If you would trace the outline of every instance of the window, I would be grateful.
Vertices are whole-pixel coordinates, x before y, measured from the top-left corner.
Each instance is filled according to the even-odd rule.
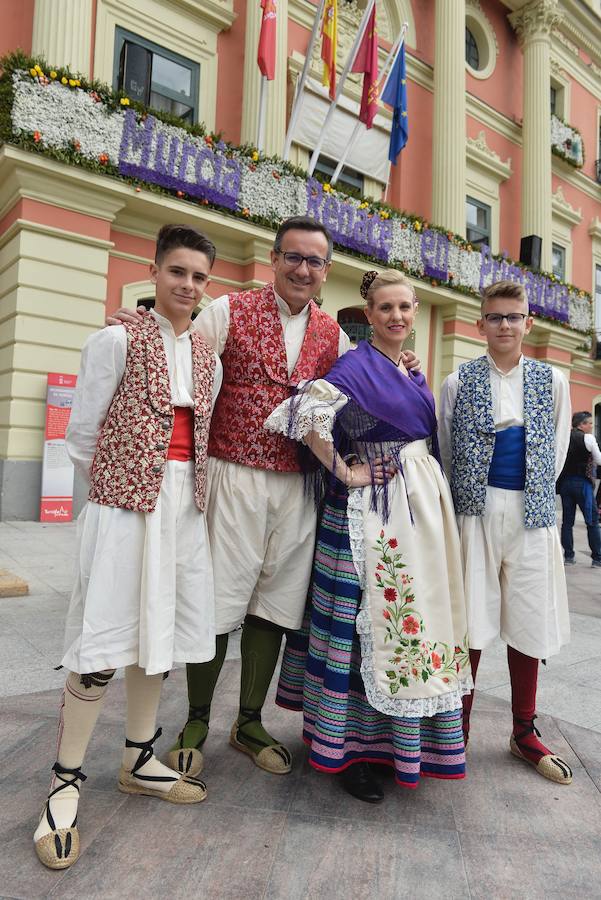
[[[550,91],[550,110],[552,115],[558,115],[557,108],[558,110],[558,89],[551,84]]]
[[[359,191],[363,196],[364,184],[364,177],[362,173],[344,165],[337,181],[337,185],[351,187]],[[327,177],[331,177],[337,166],[337,162],[327,157],[320,155],[314,170]]]
[[[478,246],[484,244],[490,246],[491,242],[491,207],[483,203],[468,196],[466,199],[466,238],[473,245]]]
[[[565,280],[566,264],[566,251],[564,247],[558,244],[554,243],[552,245],[552,270],[554,275],[561,280]]]
[[[337,315],[337,320],[341,328],[347,335],[352,343],[356,344],[361,340],[367,340],[370,336],[370,327],[363,310],[355,307],[351,307],[340,310]]]
[[[469,66],[476,71],[480,69],[480,56],[477,42],[470,29],[466,27],[465,32],[465,59]]]
[[[199,88],[199,65],[124,29],[116,28],[116,35],[114,69],[114,83],[116,88],[124,90],[128,96],[154,108],[177,116],[189,122],[195,122],[198,117],[197,101]]]

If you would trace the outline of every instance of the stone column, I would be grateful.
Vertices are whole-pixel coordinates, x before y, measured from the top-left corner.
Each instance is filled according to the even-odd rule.
[[[92,0],[35,0],[32,42],[32,51],[33,55],[42,54],[50,66],[66,65],[74,72],[89,74],[91,45],[92,17]]]
[[[550,53],[551,31],[561,18],[556,0],[532,0],[522,8],[508,16],[517,34],[524,56],[523,89],[523,148],[521,230],[522,236],[534,234],[542,238],[541,268],[546,271],[552,270],[552,174],[550,100]]]
[[[277,0],[276,65],[274,80],[267,83],[267,98],[264,134],[264,153],[282,155],[286,124],[286,100],[288,12],[288,0]],[[261,77],[257,62],[257,57],[262,11],[260,5],[248,3],[246,13],[244,78],[241,135],[242,142],[256,145]]]
[[[435,15],[434,113],[433,138],[433,181],[432,220],[434,224],[444,227],[464,236],[466,232],[465,191],[466,170],[465,31],[465,0],[436,0]]]

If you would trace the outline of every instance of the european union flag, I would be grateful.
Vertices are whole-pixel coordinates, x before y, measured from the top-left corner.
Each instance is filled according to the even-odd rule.
[[[385,89],[382,94],[382,101],[393,107],[393,120],[389,152],[389,160],[395,165],[398,155],[408,141],[407,95],[406,76],[405,47],[403,43],[397,56]]]

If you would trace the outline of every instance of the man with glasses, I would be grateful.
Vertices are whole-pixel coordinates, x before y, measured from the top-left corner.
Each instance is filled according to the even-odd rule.
[[[532,764],[541,775],[559,784],[569,784],[573,778],[569,766],[542,743],[535,725],[538,662],[556,653],[569,638],[567,595],[560,543],[555,520],[555,481],[563,466],[568,447],[571,409],[567,379],[558,369],[522,355],[522,342],[533,326],[522,284],[501,280],[483,290],[478,331],[487,341],[487,354],[463,365],[443,383],[440,411],[440,439],[442,455],[451,483],[461,541],[465,581],[472,674],[475,681],[481,651],[500,635],[506,643],[512,693],[513,732],[510,741],[511,754]],[[464,735],[467,744],[473,693],[464,698]]]
[[[591,412],[583,411],[574,413],[567,457],[558,484],[562,505],[561,541],[564,552],[564,561],[567,566],[576,564],[573,540],[573,529],[577,506],[581,509],[587,528],[587,534],[593,567],[601,567],[601,531],[597,506],[594,494],[594,478],[593,473],[601,463],[601,453],[597,442],[592,433],[593,423]]]

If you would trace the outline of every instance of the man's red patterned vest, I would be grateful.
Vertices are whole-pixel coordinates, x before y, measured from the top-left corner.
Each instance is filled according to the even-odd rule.
[[[125,324],[127,335],[127,354],[125,372],[113,399],[99,437],[91,470],[89,500],[104,505],[151,513],[156,506],[164,473],[174,420],[167,360],[157,320],[148,314],[140,325]],[[215,367],[215,352],[198,333],[191,333],[194,394],[195,498],[199,510],[204,510],[205,502],[207,451]]]
[[[269,433],[262,426],[275,407],[292,395],[294,388],[301,380],[319,378],[325,376],[339,355],[339,325],[311,300],[308,324],[299,357],[292,375],[288,376],[286,352],[282,327],[272,283],[263,288],[244,292],[229,297],[230,319],[228,336],[222,357],[223,369],[223,384],[215,408],[210,431],[208,455],[256,468],[285,472],[300,471],[295,442],[282,435]]]

